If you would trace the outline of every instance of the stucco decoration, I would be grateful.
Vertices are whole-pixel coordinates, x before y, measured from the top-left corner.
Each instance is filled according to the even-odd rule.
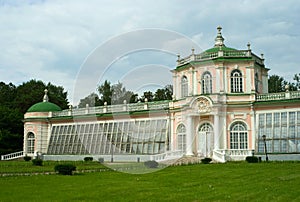
[[[201,113],[207,113],[211,111],[211,108],[209,100],[203,97],[201,97],[197,99],[198,112]]]

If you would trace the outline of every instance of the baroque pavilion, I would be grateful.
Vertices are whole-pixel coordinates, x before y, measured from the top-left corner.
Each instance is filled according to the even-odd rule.
[[[220,26],[218,27],[214,47],[196,55],[193,48],[190,55],[184,58],[178,57],[176,68],[172,70],[173,78],[173,100],[165,101],[136,103],[132,104],[108,105],[64,110],[49,101],[46,90],[43,102],[35,104],[28,109],[24,116],[24,150],[14,156],[23,155],[33,156],[42,155],[44,159],[53,160],[81,160],[86,156],[92,156],[96,159],[101,157],[108,161],[113,157],[117,161],[155,160],[160,161],[183,157],[203,158],[208,156],[217,162],[244,160],[246,156],[259,155],[263,158],[267,152],[270,159],[279,160],[300,160],[300,91],[289,91],[287,85],[286,92],[276,93],[268,93],[268,69],[265,65],[263,55],[259,56],[253,53],[248,42],[246,50],[239,50],[225,46]],[[8,159],[12,156],[6,155],[2,159]]]

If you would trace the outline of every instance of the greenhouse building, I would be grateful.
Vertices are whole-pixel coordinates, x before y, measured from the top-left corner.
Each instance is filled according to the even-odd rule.
[[[182,58],[178,56],[176,67],[171,71],[173,75],[173,99],[166,101],[133,103],[133,104],[108,105],[64,110],[49,101],[46,89],[43,101],[31,106],[24,115],[24,150],[18,154],[3,155],[1,159],[8,159],[14,156],[23,155],[33,156],[42,155],[44,159],[57,160],[77,160],[87,156],[92,156],[96,159],[103,158],[107,161],[143,161],[150,160],[163,161],[176,158],[199,158],[210,157],[216,162],[243,160],[248,156],[259,155],[264,159],[267,153],[270,160],[300,160],[300,91],[289,91],[289,86],[285,86],[287,91],[278,93],[268,93],[268,69],[265,65],[263,55],[253,54],[249,42],[244,50],[240,50],[226,46],[221,31],[221,27],[217,27],[217,34],[213,47],[200,53],[195,53],[193,48],[189,56]]]

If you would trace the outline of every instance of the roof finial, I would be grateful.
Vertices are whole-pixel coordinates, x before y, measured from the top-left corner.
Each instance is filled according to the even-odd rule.
[[[224,37],[223,39],[221,32],[222,28],[223,27],[219,26],[217,28],[218,31],[217,36],[215,39],[215,47],[218,46],[224,46]]]
[[[47,96],[48,90],[46,89],[44,90],[45,94],[43,98],[43,102],[48,102],[49,101],[48,94]]]

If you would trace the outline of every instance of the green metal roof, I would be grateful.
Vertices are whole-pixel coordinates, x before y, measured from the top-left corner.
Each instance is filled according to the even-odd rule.
[[[53,103],[49,102],[41,102],[37,103],[31,106],[27,111],[28,112],[48,112],[53,111],[51,112],[56,111],[62,111],[62,109],[57,105]]]
[[[209,49],[203,52],[209,53],[218,52],[219,50],[226,51],[232,51],[236,50],[236,49],[228,47],[227,47],[224,45],[220,47],[214,47]]]

